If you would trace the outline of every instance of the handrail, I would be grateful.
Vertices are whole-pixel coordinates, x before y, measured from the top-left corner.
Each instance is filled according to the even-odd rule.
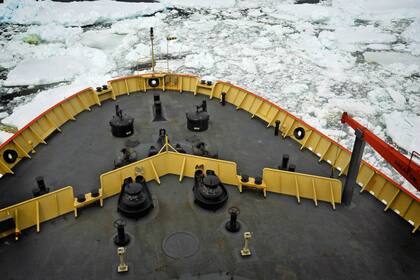
[[[237,164],[234,162],[197,156],[193,155],[169,151],[165,151],[156,155],[141,160],[100,175],[100,183],[105,197],[109,197],[118,194],[125,179],[129,177],[134,180],[137,175],[142,175],[147,182],[153,180],[160,184],[160,177],[170,174],[179,176],[179,181],[182,181],[184,177],[189,177],[193,179],[197,166],[201,166],[206,170],[212,170],[224,184],[236,186],[241,190],[241,183],[238,179],[237,168]],[[326,201],[331,203],[335,210],[335,203],[341,203],[341,195],[342,185],[340,180],[295,172],[290,172],[265,168],[263,171],[262,183],[266,186],[268,192],[297,196],[300,203],[300,197],[311,199],[315,201],[316,206],[318,201]],[[141,174],[136,170],[142,170]],[[292,179],[293,184],[289,184]]]

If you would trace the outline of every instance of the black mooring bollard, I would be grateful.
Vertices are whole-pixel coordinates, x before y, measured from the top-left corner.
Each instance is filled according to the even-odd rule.
[[[221,102],[222,106],[225,106],[226,102],[226,92],[222,92],[221,95],[222,97]]]
[[[274,135],[276,136],[280,135],[279,134],[280,121],[278,120],[275,121],[275,126]]]
[[[40,176],[36,177],[36,179],[37,185],[40,191],[46,191],[46,185],[43,177],[41,176]]]
[[[289,159],[289,155],[288,154],[284,154],[282,158],[282,162],[281,169],[283,170],[287,170],[288,166]]]
[[[227,230],[230,232],[238,232],[240,229],[240,224],[237,220],[237,218],[240,212],[238,208],[236,207],[232,207],[230,208],[229,208],[228,212],[230,215],[230,219],[225,225],[226,230]]]
[[[34,188],[32,191],[33,196],[36,197],[43,195],[49,192],[49,188],[47,188],[44,180],[43,176],[39,176],[35,178],[37,184],[37,188]]]
[[[290,164],[289,167],[288,171],[289,170],[291,172],[295,172],[296,168],[296,165],[292,164]]]
[[[126,225],[125,221],[121,219],[116,219],[118,220],[114,221],[114,227],[117,228],[117,234],[114,238],[114,243],[118,246],[123,247],[127,245],[130,241],[130,238],[126,232],[125,234],[125,225]]]

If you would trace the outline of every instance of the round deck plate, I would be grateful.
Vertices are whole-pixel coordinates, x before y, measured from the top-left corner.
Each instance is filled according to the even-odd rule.
[[[197,237],[191,233],[187,232],[174,232],[167,237],[163,242],[163,250],[166,255],[173,258],[187,258],[192,256],[198,252],[199,248],[199,241]]]

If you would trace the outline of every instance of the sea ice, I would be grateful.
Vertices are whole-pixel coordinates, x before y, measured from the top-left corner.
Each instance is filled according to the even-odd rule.
[[[86,71],[84,63],[79,57],[69,56],[55,56],[44,59],[29,59],[24,61],[9,72],[7,79],[4,83],[5,86],[39,85],[44,84],[50,84],[59,82],[72,80],[78,73]]]
[[[6,141],[11,137],[14,135],[11,133],[10,133],[0,130],[0,142],[2,143]]]
[[[420,116],[409,112],[403,112],[395,111],[385,116],[386,134],[392,139],[394,143],[398,143],[398,147],[399,146],[403,148],[410,153],[413,151],[417,151],[420,146],[420,134],[419,130],[420,124]],[[402,130],[405,133],[401,133]]]
[[[44,1],[22,0],[9,0],[0,6],[0,21],[19,24],[48,24],[52,23],[61,24],[67,26],[80,26],[89,25],[101,22],[110,22],[127,18],[144,15],[149,15],[164,9],[166,6],[160,3],[139,3],[119,2],[107,0],[60,3],[48,0]]]

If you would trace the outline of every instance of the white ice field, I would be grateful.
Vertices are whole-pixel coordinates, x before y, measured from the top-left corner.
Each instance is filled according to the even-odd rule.
[[[327,0],[315,5],[311,4],[295,5],[294,1],[266,0],[171,0],[155,3],[128,3],[105,0],[101,1],[64,3],[27,0],[22,1],[6,0],[0,6],[0,69],[6,69],[7,75],[0,83],[1,93],[13,92],[21,88],[44,87],[36,93],[15,98],[4,108],[0,108],[1,123],[22,127],[40,113],[67,96],[83,88],[101,85],[111,78],[143,71],[150,62],[149,27],[155,27],[159,68],[166,71],[166,35],[176,36],[177,40],[169,42],[170,71],[196,74],[208,79],[227,80],[269,99],[320,130],[351,150],[354,139],[353,130],[340,124],[341,112],[347,111],[381,138],[392,144],[408,156],[414,150],[420,151],[420,0]],[[414,188],[393,170],[380,156],[367,146],[363,158],[415,193]],[[7,139],[11,134],[0,132],[0,141]]]

